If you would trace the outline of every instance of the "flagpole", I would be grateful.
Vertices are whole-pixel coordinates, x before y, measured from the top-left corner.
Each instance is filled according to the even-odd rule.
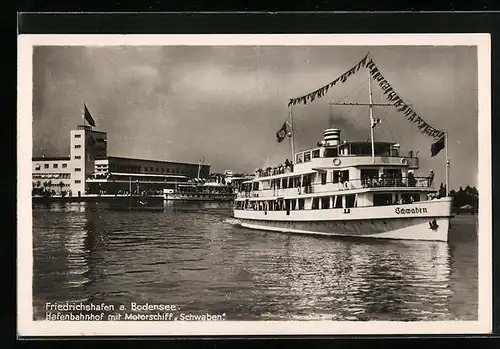
[[[448,196],[449,190],[449,170],[450,164],[448,156],[448,132],[446,131],[444,131],[445,141],[445,153],[446,165],[446,169],[445,176],[446,176],[445,180],[446,192],[446,196]]]
[[[290,141],[291,147],[291,154],[292,152],[291,159],[292,163],[294,163],[295,159],[294,160],[295,154],[294,136],[293,117],[292,110],[292,106],[290,106],[289,109],[290,124],[291,130],[291,137]]]
[[[370,135],[371,139],[372,157],[372,163],[376,162],[375,161],[374,156],[375,156],[374,147],[374,131],[373,106],[372,96],[371,77],[369,73],[368,77],[369,87],[369,98],[370,118]]]

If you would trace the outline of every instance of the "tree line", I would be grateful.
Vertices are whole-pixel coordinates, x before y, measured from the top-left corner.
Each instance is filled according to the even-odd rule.
[[[471,207],[470,211],[474,212],[478,212],[479,200],[479,194],[477,188],[474,186],[469,186],[469,185],[464,188],[462,186],[457,190],[452,189],[449,194],[453,199],[452,209],[455,211],[465,210],[461,208],[467,205]],[[441,183],[440,193],[444,191],[445,193],[445,186]]]

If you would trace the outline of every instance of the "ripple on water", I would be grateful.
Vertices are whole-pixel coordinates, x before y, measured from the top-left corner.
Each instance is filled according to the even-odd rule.
[[[167,205],[163,213],[97,210],[88,205],[67,204],[54,207],[33,207],[34,272],[33,287],[36,316],[41,316],[44,302],[65,301],[79,299],[83,301],[149,302],[175,304],[195,312],[227,312],[227,319],[249,320],[328,320],[351,321],[384,320],[399,321],[477,319],[477,256],[475,224],[452,225],[461,231],[454,241],[452,230],[450,243],[350,240],[285,234],[248,230],[230,217],[229,207],[194,205]]]

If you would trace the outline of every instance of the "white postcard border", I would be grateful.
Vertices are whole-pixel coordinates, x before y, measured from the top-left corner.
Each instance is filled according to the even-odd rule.
[[[167,336],[248,335],[307,335],[340,334],[346,335],[373,334],[457,334],[490,333],[492,328],[492,281],[491,138],[491,51],[489,34],[312,34],[290,35],[286,34],[272,35],[198,35],[19,35],[18,40],[18,165],[17,237],[18,287],[18,336],[106,336],[163,335]],[[385,321],[236,321],[210,322],[97,322],[33,321],[32,284],[33,258],[31,184],[32,134],[32,110],[33,46],[40,45],[69,46],[118,46],[125,45],[144,46],[177,45],[207,46],[258,45],[315,46],[319,45],[362,46],[477,46],[478,62],[478,175],[479,206],[478,241],[478,321],[389,322]]]

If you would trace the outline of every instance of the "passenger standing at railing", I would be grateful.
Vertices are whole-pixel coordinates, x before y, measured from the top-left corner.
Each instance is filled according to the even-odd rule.
[[[411,187],[415,187],[416,183],[416,180],[414,176],[413,172],[409,171],[407,177],[408,186]]]
[[[434,177],[434,173],[432,169],[431,168],[429,176],[427,178],[428,182],[428,186],[431,187],[432,187]]]
[[[400,170],[398,173],[397,171],[396,178],[396,186],[402,186],[403,183],[402,178],[402,173]]]

